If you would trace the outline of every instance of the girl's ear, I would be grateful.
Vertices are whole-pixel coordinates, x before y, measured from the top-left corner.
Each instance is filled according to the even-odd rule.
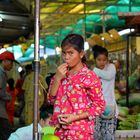
[[[81,51],[80,54],[80,58],[82,59],[85,54],[84,51]]]
[[[45,125],[44,124],[44,121],[41,117],[40,121],[39,121],[41,126]]]

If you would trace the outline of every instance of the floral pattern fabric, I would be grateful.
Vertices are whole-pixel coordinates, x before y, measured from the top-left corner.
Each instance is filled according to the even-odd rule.
[[[71,132],[75,132],[72,139],[71,140],[81,139],[82,140],[92,140],[93,138],[91,134],[93,134],[94,128],[94,117],[100,115],[104,110],[105,102],[103,98],[103,95],[101,91],[101,83],[99,79],[94,72],[90,70],[85,66],[80,70],[80,71],[74,74],[73,75],[68,73],[66,77],[67,78],[62,79],[55,98],[50,96],[50,94],[49,93],[48,101],[50,104],[54,104],[54,111],[50,124],[54,125],[61,128],[62,133],[61,138],[63,140],[67,140],[70,135],[71,137]],[[58,115],[63,114],[80,114],[83,112],[88,112],[89,118],[73,122],[69,125],[63,125],[61,127],[58,121]],[[87,136],[87,138],[78,134],[77,132],[81,132],[83,135]],[[53,83],[53,79],[52,78],[51,84],[50,87]]]

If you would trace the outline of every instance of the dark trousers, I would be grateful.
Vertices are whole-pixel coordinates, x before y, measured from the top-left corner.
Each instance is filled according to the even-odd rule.
[[[11,125],[10,124],[8,120],[9,119],[1,118],[0,119],[0,140],[8,140],[9,137],[12,131]]]

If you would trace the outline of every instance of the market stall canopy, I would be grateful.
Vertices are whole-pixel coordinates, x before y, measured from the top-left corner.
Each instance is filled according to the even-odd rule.
[[[80,0],[56,0],[52,1],[48,0],[42,0],[41,3],[41,19],[42,29],[41,33],[43,34],[43,33],[47,35],[50,34],[54,34],[54,32],[60,30],[64,27],[73,25],[82,24],[78,22],[78,20],[87,18],[86,19],[87,23],[86,27],[91,26],[90,24],[92,24],[92,26],[97,25],[102,25],[104,21],[102,20],[106,20],[104,24],[107,24],[107,26],[111,26],[116,27],[121,26],[117,15],[118,12],[126,12],[130,11],[130,6],[131,8],[131,12],[139,11],[140,2],[138,0],[136,1],[132,0],[130,5],[128,0],[106,0],[108,1],[100,0],[84,0],[86,1]],[[75,26],[73,26],[73,30],[77,29]]]
[[[124,27],[124,20],[119,20],[118,17],[118,11],[121,12],[135,12],[140,11],[140,1],[138,0],[83,0],[41,0],[40,3],[40,7],[41,29],[41,36],[50,35],[54,35],[58,33],[60,37],[60,35],[65,36],[67,33],[75,31],[77,33],[83,33],[84,35],[84,27],[86,32],[86,36],[88,37],[93,33],[101,33],[102,31],[102,27],[105,26],[106,30],[108,30],[112,28],[117,28],[119,29]],[[17,19],[8,23],[6,19],[5,22],[2,16],[3,21],[0,24],[3,28],[2,31],[4,32],[3,37],[4,35],[6,39],[6,33],[9,28],[9,38],[7,35],[7,40],[12,36],[11,34],[15,33],[17,38],[17,34],[21,35],[21,34],[25,35],[31,31],[30,29],[32,24],[30,24],[30,18],[31,14],[34,15],[34,0],[2,0],[0,3],[0,7],[2,12],[0,14],[4,12],[18,15],[25,16],[21,22],[20,21],[17,17],[11,17]],[[28,21],[24,20],[27,15],[28,17]],[[66,30],[64,34],[62,30]],[[18,29],[14,30],[16,29],[14,28],[20,28]],[[67,28],[71,28],[70,30]]]
[[[44,39],[44,45],[47,47],[54,48],[58,46],[60,46],[60,44],[63,38],[69,33],[78,33],[82,35],[86,38],[88,38],[96,34],[100,35],[100,37],[104,36],[107,42],[112,43],[116,41],[120,41],[120,36],[118,36],[118,33],[115,33],[115,38],[110,38],[109,35],[110,35],[108,31],[112,30],[116,32],[122,30],[123,28],[127,28],[125,20],[118,17],[118,13],[121,12],[125,13],[126,12],[139,12],[140,10],[140,1],[138,0],[105,0],[107,1],[101,0],[53,0],[55,1],[47,0],[42,0],[41,3],[40,18],[41,16],[41,38]],[[34,5],[33,2],[32,5]],[[102,42],[99,43],[102,44]]]
[[[112,43],[121,39],[120,38],[116,32],[124,28],[126,28],[126,24],[125,19],[122,19],[118,17],[118,13],[120,12],[124,13],[129,12],[140,12],[140,1],[138,0],[52,0],[41,0],[40,3],[40,14],[41,24],[40,31],[41,37],[40,41],[41,45],[42,45],[48,48],[53,48],[53,49],[59,46],[62,40],[67,34],[72,33],[78,33],[84,36],[86,39],[91,37],[95,34],[105,38],[107,42]],[[24,15],[34,15],[34,0],[4,0],[2,1],[7,1],[16,3],[17,2],[26,7],[24,10],[29,11]],[[8,39],[12,36],[13,32],[12,31],[8,33],[10,36],[7,35],[5,31],[5,33],[3,36]],[[115,33],[113,37],[116,37],[114,38],[110,38],[109,35],[110,35],[109,31],[113,29]],[[29,34],[29,28],[34,26],[32,25],[34,24],[30,24],[30,19],[28,23],[29,27],[26,31],[24,27],[24,31]],[[23,29],[20,29],[21,30],[16,30],[16,34],[21,35],[20,32],[23,32]],[[1,25],[3,25],[4,19],[0,24]],[[20,27],[21,28],[23,28],[23,23]],[[2,30],[6,30],[6,29],[3,28]],[[30,42],[30,40],[26,43]],[[28,47],[31,45],[27,45]],[[26,14],[29,13],[30,11],[30,14]],[[23,35],[25,36],[24,32]],[[32,36],[31,41],[33,38]]]

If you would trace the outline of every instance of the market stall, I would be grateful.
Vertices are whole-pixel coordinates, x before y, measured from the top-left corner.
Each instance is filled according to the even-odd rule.
[[[139,15],[140,9],[140,4],[138,0],[132,1],[127,0],[125,1],[121,0],[115,1],[106,1],[104,4],[104,1],[99,2],[84,0],[86,1],[73,1],[57,0],[54,2],[48,0],[48,1],[40,3],[40,20],[41,18],[40,36],[35,35],[31,34],[28,38],[23,37],[17,38],[17,40],[13,42],[2,44],[1,46],[7,50],[13,52],[17,60],[23,64],[32,63],[32,62],[36,56],[39,57],[39,61],[41,68],[41,73],[43,73],[44,77],[51,71],[52,72],[62,61],[60,57],[61,52],[60,48],[60,44],[62,40],[67,34],[72,33],[77,33],[83,35],[87,44],[89,44],[89,48],[85,52],[88,58],[89,62],[89,67],[93,67],[94,60],[91,54],[91,47],[97,44],[103,46],[107,48],[109,52],[109,57],[110,61],[117,65],[116,88],[115,90],[116,94],[116,98],[119,108],[119,119],[116,134],[117,138],[139,138],[140,120],[140,68],[139,64],[140,60],[140,49],[139,45],[140,41],[139,36],[139,22],[135,19],[131,20],[130,24],[126,24],[130,19],[125,20],[125,18],[121,18],[127,14],[135,14],[129,18],[131,18]],[[35,45],[39,45],[39,55],[36,51]],[[32,0],[31,5],[33,9],[36,6]],[[121,32],[125,29],[128,29],[126,33]],[[36,44],[34,43],[34,36],[37,40]],[[132,24],[136,21],[137,25]]]

